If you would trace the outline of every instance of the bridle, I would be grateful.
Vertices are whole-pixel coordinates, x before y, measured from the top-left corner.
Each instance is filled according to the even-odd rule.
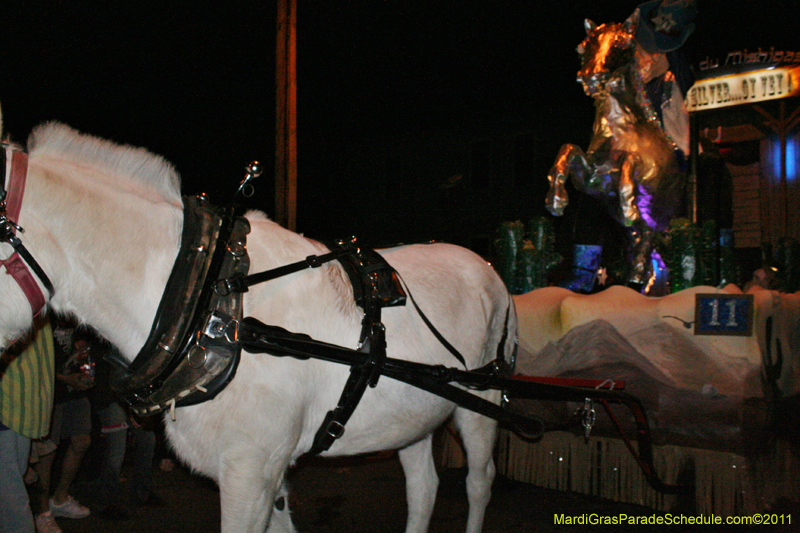
[[[24,194],[27,174],[28,156],[25,152],[4,143],[0,152],[0,243],[7,243],[15,250],[7,259],[0,259],[0,263],[18,284],[29,301],[34,318],[40,314],[49,300],[43,293],[34,276],[38,277],[51,299],[55,292],[52,283],[44,271],[23,244],[17,234],[25,231],[17,223]]]

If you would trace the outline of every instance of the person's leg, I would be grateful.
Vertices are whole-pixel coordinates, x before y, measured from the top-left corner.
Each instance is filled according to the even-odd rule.
[[[97,411],[98,419],[101,425],[101,432],[104,444],[103,458],[99,475],[95,483],[97,494],[97,506],[102,509],[117,502],[119,490],[119,478],[122,468],[126,452],[127,436],[127,417],[124,409],[118,403],[113,403]]]
[[[61,468],[61,473],[58,484],[53,492],[52,501],[57,505],[63,504],[67,499],[71,485],[77,474],[84,456],[91,442],[91,437],[86,433],[81,435],[75,435],[70,438],[69,445],[64,456]]]
[[[31,505],[33,513],[37,516],[50,511],[49,502],[51,486],[52,472],[52,468],[56,453],[57,448],[60,443],[63,414],[63,403],[56,403],[53,408],[49,439],[53,445],[48,449],[49,453],[39,454],[39,461],[34,464],[34,469],[37,474],[38,480],[34,486],[34,490],[31,491],[32,499]]]
[[[146,503],[152,492],[153,488],[152,472],[154,455],[156,446],[156,436],[155,432],[144,428],[138,428],[134,427],[133,432],[134,444],[135,448],[133,452],[134,470],[131,487],[132,493],[139,503]]]
[[[69,495],[69,490],[79,470],[84,456],[91,442],[91,407],[87,398],[65,402],[64,403],[61,437],[69,438],[69,445],[64,455],[61,467],[61,475],[49,503],[50,509],[55,516],[63,516],[69,518],[83,518],[90,514],[89,509],[81,505]]]
[[[23,477],[27,469],[30,446],[30,439],[8,429],[0,431],[0,485],[0,506],[4,510],[0,515],[0,533],[35,533],[35,528],[28,495]]]
[[[35,484],[32,493],[32,499],[31,506],[35,516],[49,511],[49,506],[50,488],[52,476],[52,467],[56,453],[54,451],[44,456],[40,456],[39,460],[33,467],[38,476],[38,480]]]

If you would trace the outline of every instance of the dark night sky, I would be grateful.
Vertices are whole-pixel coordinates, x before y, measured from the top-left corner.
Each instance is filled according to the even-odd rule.
[[[88,133],[146,147],[172,161],[183,177],[185,193],[207,191],[222,203],[242,177],[246,163],[257,158],[271,166],[274,156],[274,3],[266,1],[187,2],[113,1],[101,2],[15,2],[5,6],[0,21],[0,91],[5,131],[21,142],[36,123],[58,119]],[[583,36],[582,20],[588,16],[599,23],[625,20],[638,2],[465,0],[347,1],[298,0],[298,112],[300,203],[314,188],[302,176],[315,174],[314,154],[302,151],[319,138],[345,141],[382,132],[413,132],[440,129],[466,118],[528,110],[552,129],[553,138],[583,144],[589,138],[591,103],[574,80],[578,64],[574,49]],[[694,60],[738,48],[800,49],[794,2],[729,2],[700,0],[698,27],[683,49]],[[265,210],[271,211],[271,177],[265,177],[259,188]],[[586,123],[563,122],[564,111],[578,109]]]

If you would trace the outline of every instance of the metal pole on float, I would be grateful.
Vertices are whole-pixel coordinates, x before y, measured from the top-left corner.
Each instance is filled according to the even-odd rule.
[[[296,101],[296,0],[278,0],[277,13],[276,52],[276,147],[275,170],[275,221],[291,231],[296,231],[297,179]]]
[[[687,218],[693,223],[697,224],[697,169],[699,153],[699,131],[698,118],[691,113],[689,117],[690,123],[690,146],[689,163],[689,168],[686,194],[687,202]]]

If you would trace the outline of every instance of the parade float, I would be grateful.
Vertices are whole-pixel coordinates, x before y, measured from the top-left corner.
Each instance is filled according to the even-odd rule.
[[[565,144],[548,176],[551,186],[546,202],[551,214],[560,215],[567,203],[565,184],[570,179],[577,190],[599,199],[627,234],[627,266],[612,265],[599,243],[574,242],[570,275],[558,280],[550,273],[562,259],[553,245],[552,228],[547,218],[503,223],[496,233],[494,263],[513,295],[519,319],[518,376],[546,376],[554,381],[589,380],[626,391],[641,399],[649,418],[655,446],[655,463],[666,483],[694,483],[694,499],[658,493],[639,474],[628,440],[619,438],[619,427],[630,427],[630,420],[596,402],[517,401],[510,408],[544,419],[551,430],[534,442],[509,431],[500,431],[497,470],[511,479],[648,506],[663,511],[679,509],[726,516],[766,510],[787,501],[797,504],[798,433],[793,423],[800,394],[800,301],[796,208],[797,135],[800,107],[791,112],[781,99],[775,112],[759,105],[747,112],[762,118],[747,124],[719,113],[721,107],[777,100],[798,94],[800,55],[782,52],[775,54],[729,54],[724,71],[681,87],[672,54],[692,31],[694,11],[677,2],[645,3],[623,24],[586,24],[587,38],[577,49],[583,61],[578,77],[588,95],[595,99],[597,115],[589,150]],[[754,136],[761,144],[760,169],[743,172],[719,154],[736,149],[735,141],[752,141]],[[444,438],[444,464],[459,466],[462,460],[454,441]],[[744,270],[753,265],[736,259],[758,249],[761,262],[748,282]],[[664,18],[684,23],[664,34]]]

